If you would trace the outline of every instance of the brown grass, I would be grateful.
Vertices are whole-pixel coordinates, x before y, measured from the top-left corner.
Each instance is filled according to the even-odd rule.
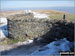
[[[53,10],[31,10],[33,11],[41,13],[48,14],[51,19],[60,19],[61,20],[64,14],[65,14],[68,21],[70,20],[71,21],[75,21],[74,19],[75,17],[75,13],[74,15],[72,14],[71,14],[64,12]],[[12,14],[24,14],[24,10],[22,11],[10,11],[2,12],[0,13],[0,17],[7,17]]]

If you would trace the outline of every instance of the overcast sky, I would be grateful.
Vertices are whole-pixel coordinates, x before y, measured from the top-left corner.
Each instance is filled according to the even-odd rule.
[[[7,0],[2,0],[1,3],[1,9],[5,9],[12,8],[10,9],[15,8],[21,8],[34,7],[53,7],[62,6],[60,7],[65,6],[63,7],[68,6],[69,7],[70,6],[74,6],[74,1],[64,1],[66,0],[62,1],[57,0],[59,1],[26,1],[22,0],[22,1],[17,0],[5,1]]]

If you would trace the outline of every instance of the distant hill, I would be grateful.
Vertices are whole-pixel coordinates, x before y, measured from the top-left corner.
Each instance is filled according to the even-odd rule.
[[[30,8],[18,8],[8,9],[10,8],[6,9],[2,9],[0,12],[7,11],[17,11],[26,10],[30,9],[31,10],[56,10],[69,13],[74,14],[75,14],[75,10],[74,12],[75,8],[75,7],[34,7]]]

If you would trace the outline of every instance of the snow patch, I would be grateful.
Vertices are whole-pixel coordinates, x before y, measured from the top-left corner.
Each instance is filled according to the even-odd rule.
[[[34,18],[39,18],[40,19],[45,18],[46,19],[47,18],[48,20],[48,15],[39,13],[37,12],[33,12]]]
[[[27,40],[26,43],[27,44],[33,43],[33,40]]]
[[[31,10],[25,10],[25,14],[32,13]]]
[[[4,37],[8,36],[8,32],[7,27],[8,29],[7,22],[7,18],[0,18],[0,38],[6,38]]]
[[[2,30],[0,30],[0,39],[5,38],[5,36]]]
[[[6,38],[4,37],[8,36],[8,34],[7,25],[0,27],[0,38]]]
[[[32,12],[31,10],[25,10],[25,14],[27,14],[32,13],[34,16],[34,18],[42,19],[43,18],[48,19],[48,15],[36,12]]]
[[[54,41],[49,44],[43,47],[43,48],[41,48],[40,49],[32,53],[32,55],[55,55],[55,56],[59,56],[59,53],[60,51],[70,51],[70,46],[69,45],[70,45],[70,42],[65,37],[64,39],[58,40],[57,41]],[[42,51],[39,51],[39,50],[42,50]],[[45,50],[44,48],[46,48]],[[43,50],[42,49],[43,49]]]
[[[0,18],[0,26],[7,25],[7,18]]]

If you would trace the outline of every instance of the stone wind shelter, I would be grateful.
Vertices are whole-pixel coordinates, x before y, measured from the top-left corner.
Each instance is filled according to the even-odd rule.
[[[12,15],[8,17],[8,31],[9,35],[7,35],[11,38],[22,39],[28,39],[26,38],[32,39],[36,37],[39,37],[47,32],[48,32],[49,26],[50,25],[46,22],[51,20],[45,17],[41,17],[39,20],[39,16],[35,17],[34,18],[34,14],[30,11],[26,11],[28,12],[25,12],[25,14],[18,14]],[[36,11],[35,14],[37,14]],[[41,14],[40,13],[40,15],[41,15]],[[43,15],[42,14],[42,16],[43,16]]]

